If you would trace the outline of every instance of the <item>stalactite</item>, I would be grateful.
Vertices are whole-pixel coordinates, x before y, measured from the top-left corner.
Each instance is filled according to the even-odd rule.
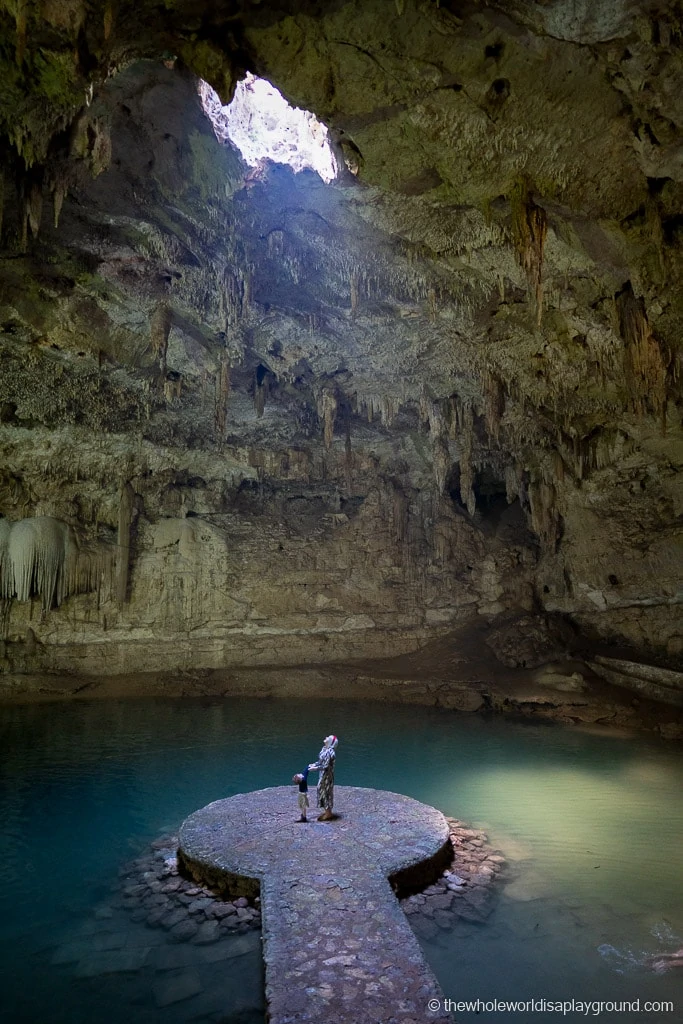
[[[543,296],[542,273],[544,249],[547,232],[547,216],[544,209],[536,205],[530,197],[527,182],[518,185],[510,196],[512,219],[512,237],[519,262],[525,273],[534,302],[537,325],[541,324]]]
[[[483,373],[482,383],[484,403],[484,415],[487,431],[492,438],[498,441],[501,420],[505,410],[505,395],[502,382],[487,368]]]
[[[580,481],[584,478],[587,465],[587,457],[588,453],[585,441],[577,435],[573,435],[572,440],[572,451],[575,477]]]
[[[378,413],[383,426],[388,427],[392,425],[400,409],[400,403],[392,396],[384,394],[370,394],[360,395],[356,394],[354,398],[356,411],[367,418],[371,424]]]
[[[159,303],[153,311],[150,320],[150,344],[153,357],[157,360],[161,379],[165,376],[168,341],[171,325],[171,317],[169,307],[164,303]]]
[[[5,186],[5,178],[4,171],[0,166],[0,236],[1,238],[4,219]]]
[[[616,301],[620,332],[624,342],[623,366],[631,408],[639,415],[650,413],[661,418],[664,427],[665,423],[667,400],[667,363],[659,343],[649,325],[643,301],[636,297],[629,281],[626,286],[616,297]]]
[[[89,134],[90,143],[88,152],[92,176],[96,177],[110,166],[111,158],[111,139],[108,126],[102,118],[96,118],[91,121]]]
[[[507,463],[505,467],[505,478],[506,498],[508,505],[520,496],[520,475],[519,468],[514,462],[513,464]]]
[[[220,292],[226,333],[236,326],[243,314],[244,306],[244,282],[241,270],[230,267],[226,267],[223,272],[222,286]]]
[[[561,453],[556,449],[554,449],[552,455],[552,471],[555,479],[560,482],[564,480],[565,468],[563,459]]]
[[[111,34],[113,26],[114,20],[113,6],[111,0],[106,4],[103,14],[103,30],[104,40],[107,41]]]
[[[436,486],[439,494],[443,493],[445,489],[447,479],[451,469],[452,462],[447,444],[443,437],[438,437],[434,439],[432,451],[432,460]]]
[[[338,406],[338,400],[336,395],[329,390],[323,390],[318,399],[317,406],[318,416],[323,422],[323,432],[325,448],[330,449],[332,444],[335,422]]]
[[[350,291],[351,309],[352,313],[355,313],[359,304],[359,277],[357,273],[353,272],[350,275]]]
[[[37,238],[39,233],[42,216],[43,198],[42,189],[38,183],[34,182],[31,186],[29,191],[27,205],[27,218],[33,237]]]
[[[532,527],[544,546],[554,550],[556,546],[559,534],[560,518],[556,508],[556,492],[553,484],[543,481],[535,481],[530,484],[528,493]]]
[[[55,182],[53,189],[53,205],[54,227],[57,228],[59,224],[59,220],[64,199],[66,196],[68,189],[66,181],[60,179]]]
[[[394,539],[395,543],[400,550],[407,541],[409,534],[409,523],[410,507],[408,499],[402,489],[394,484],[392,498],[392,522]]]
[[[19,244],[19,251],[25,253],[28,248],[28,230],[30,213],[28,199],[24,196],[20,201],[20,211]]]
[[[220,368],[216,380],[215,407],[215,428],[219,441],[223,441],[225,434],[225,430],[227,419],[228,402],[230,391],[231,379],[230,375],[231,371],[231,364],[227,353],[221,353]]]
[[[9,560],[9,540],[11,524],[7,519],[0,519],[0,600],[4,600],[10,598],[13,592],[13,581],[11,578],[11,564]]]
[[[347,413],[345,427],[345,458],[344,462],[345,474],[345,479],[347,494],[351,496],[353,489],[353,457],[351,435],[351,418]]]
[[[258,419],[262,417],[265,409],[266,402],[270,389],[270,377],[267,368],[261,364],[255,369],[254,384],[254,405]]]
[[[474,483],[473,454],[474,433],[473,412],[471,406],[465,406],[462,411],[463,413],[460,464],[460,497],[462,504],[467,508],[469,515],[474,516],[476,509],[476,498],[473,487]]]
[[[52,606],[57,586],[57,578],[64,561],[64,536],[65,524],[48,517],[37,517],[18,521],[12,524],[9,536],[8,553],[12,571],[12,593],[20,602],[28,601],[34,592],[40,593],[47,608]]]
[[[420,392],[419,403],[419,416],[421,425],[425,427],[429,427],[432,400],[423,384]]]
[[[111,553],[105,546],[81,547],[71,526],[52,517],[40,516],[19,520],[9,525],[5,519],[0,522],[0,548],[0,598],[5,601],[28,601],[35,594],[40,595],[43,615],[55,605],[59,606],[70,595],[96,589],[107,565],[111,563]]]
[[[457,439],[460,420],[459,414],[460,404],[458,396],[454,394],[448,400],[448,429],[449,437],[453,440]]]
[[[270,258],[276,258],[284,255],[285,245],[285,237],[284,232],[280,229],[272,229],[267,236],[267,253]]]
[[[16,44],[15,47],[15,60],[18,67],[23,63],[26,48],[27,34],[28,8],[28,0],[16,0],[15,11]]]
[[[129,481],[122,486],[119,502],[118,527],[117,545],[118,549],[116,580],[116,597],[119,609],[125,605],[127,596],[128,584],[132,521],[133,515],[135,493]]]
[[[182,378],[180,374],[176,372],[168,372],[164,384],[164,394],[165,400],[169,403],[176,401],[180,398],[182,391]]]

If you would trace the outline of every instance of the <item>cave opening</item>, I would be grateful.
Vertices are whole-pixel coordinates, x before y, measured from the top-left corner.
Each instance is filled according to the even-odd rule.
[[[276,87],[266,80],[249,73],[237,83],[234,98],[225,106],[216,92],[202,79],[198,85],[203,108],[210,120],[217,138],[223,143],[230,142],[237,147],[248,165],[255,168],[267,161],[289,165],[295,172],[314,170],[324,182],[329,183],[337,177],[338,166],[330,145],[327,127],[311,112],[290,106]]]

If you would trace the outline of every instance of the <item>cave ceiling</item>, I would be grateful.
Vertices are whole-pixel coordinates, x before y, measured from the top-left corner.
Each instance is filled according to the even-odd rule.
[[[410,490],[452,495],[458,512],[475,524],[486,486],[518,499],[541,552],[537,592],[554,595],[557,606],[617,575],[623,602],[675,603],[679,589],[682,441],[680,367],[683,318],[683,175],[681,50],[683,7],[644,0],[453,2],[394,0],[317,3],[21,0],[0,4],[0,121],[4,211],[0,263],[0,428],[5,462],[2,497],[5,516],[20,489],[24,513],[65,511],[37,476],[57,477],[76,456],[104,494],[99,516],[114,523],[120,480],[143,473],[140,451],[159,474],[224,476],[237,484],[265,466],[263,452],[311,452],[322,466],[326,451],[357,452],[371,470]],[[341,173],[333,183],[274,164],[249,169],[235,148],[217,141],[197,93],[198,78],[209,82],[226,102],[247,70],[274,83],[291,104],[313,111],[329,128]]]

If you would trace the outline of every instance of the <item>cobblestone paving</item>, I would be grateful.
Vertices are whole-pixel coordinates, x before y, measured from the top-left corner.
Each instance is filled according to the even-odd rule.
[[[387,878],[410,869],[440,875],[450,850],[449,826],[441,812],[407,797],[382,791],[350,787],[335,787],[335,821],[298,823],[294,787],[280,787],[243,794],[213,803],[187,818],[180,830],[180,858],[197,880],[216,880],[217,872],[260,879],[268,1014],[270,1024],[364,1024],[414,1024],[453,1022],[449,1014],[428,1011],[429,1000],[443,1001],[443,994],[423,955]]]

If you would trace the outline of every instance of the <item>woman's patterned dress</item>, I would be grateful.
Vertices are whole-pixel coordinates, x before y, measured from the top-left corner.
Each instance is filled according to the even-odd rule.
[[[321,772],[318,783],[317,790],[317,800],[318,806],[331,813],[333,808],[335,751],[334,746],[326,747],[324,746],[320,752],[318,760],[315,766]]]

